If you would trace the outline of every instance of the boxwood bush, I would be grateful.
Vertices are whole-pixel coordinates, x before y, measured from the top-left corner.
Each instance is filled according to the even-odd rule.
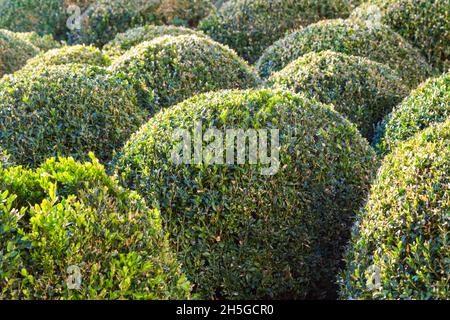
[[[385,118],[382,124],[378,127],[376,143],[378,151],[383,154],[387,153],[393,149],[397,144],[410,138],[417,132],[426,128],[434,123],[443,122],[450,117],[450,71],[437,78],[432,78],[422,84],[415,90]]]
[[[283,34],[291,29],[318,21],[324,18],[345,17],[350,14],[352,7],[352,1],[346,0],[324,0],[320,1],[306,0],[293,1],[287,0],[268,1],[264,0],[232,0],[225,3],[215,12],[201,22],[199,28],[215,40],[228,45],[237,51],[239,55],[251,62],[256,61],[264,49],[283,36]]]
[[[243,60],[237,56],[235,52],[226,47],[207,38],[193,35],[175,37],[169,36],[161,37],[149,42],[145,42],[132,48],[125,54],[113,62],[109,69],[114,74],[124,77],[134,84],[139,91],[141,104],[152,114],[164,107],[167,107],[199,93],[222,89],[239,89],[249,88],[257,85],[259,81],[256,72]]]
[[[337,110],[357,125],[361,133],[370,140],[373,138],[374,129],[380,120],[392,110],[409,92],[395,72],[385,65],[363,58],[330,51],[325,51],[318,53],[309,53],[294,61],[285,68],[268,79],[267,83],[269,87],[290,89],[296,92],[302,92],[313,97],[326,104],[333,104]]]
[[[274,44],[266,50],[258,62],[257,67],[261,75],[265,77],[276,71],[283,69],[289,63],[309,52],[319,52],[325,50],[330,50],[352,55],[365,57],[371,60],[385,64],[397,71],[407,84],[413,87],[429,76],[431,72],[431,68],[427,63],[418,50],[414,48],[399,35],[384,25],[371,26],[359,20],[345,20],[338,19],[322,21],[292,33]]]
[[[85,163],[78,163],[73,158],[49,159],[34,171],[18,167],[4,168],[0,165],[0,299],[185,299],[190,297],[190,285],[182,273],[165,235],[162,231],[159,211],[148,209],[144,200],[135,193],[121,188],[114,179],[107,176],[103,168],[95,158]],[[77,267],[81,282],[74,281]],[[78,284],[79,288],[74,289],[71,285]]]
[[[370,21],[378,20],[388,25],[405,38],[413,43],[416,47],[420,48],[431,64],[444,69],[450,67],[450,50],[448,45],[450,37],[450,29],[448,25],[450,2],[449,0],[370,0],[358,8],[352,13],[352,17],[367,19]]]
[[[11,36],[19,39],[28,42],[37,48],[44,52],[55,48],[59,48],[61,45],[61,43],[55,40],[52,35],[45,35],[41,36],[35,32],[14,32],[4,29],[0,29],[0,31],[8,34]]]
[[[341,294],[343,298],[366,299],[449,299],[450,252],[449,233],[450,191],[450,119],[445,122],[418,133],[409,141],[402,143],[387,156],[378,174],[366,206],[359,214],[353,232],[351,244],[346,258],[347,268],[341,278]]]
[[[82,159],[92,150],[103,161],[111,159],[113,149],[120,148],[129,135],[139,127],[146,117],[146,113],[138,107],[136,94],[126,82],[109,75],[99,67],[80,65],[66,65],[64,66],[46,66],[6,76],[0,81],[0,145],[10,153],[12,161],[18,164],[36,166],[50,156],[72,156],[78,159]]]
[[[161,210],[163,222],[187,274],[199,297],[239,299],[325,297],[335,294],[335,275],[342,253],[342,246],[348,239],[353,211],[361,205],[368,190],[368,182],[375,164],[375,154],[353,125],[330,107],[291,92],[262,89],[243,91],[223,91],[196,96],[157,114],[133,136],[115,160],[117,175],[125,186],[137,190]],[[263,175],[261,170],[268,168],[265,164],[210,164],[208,153],[203,153],[206,162],[175,165],[172,153],[178,149],[180,142],[174,134],[184,129],[192,133],[199,120],[203,133],[212,128],[220,131],[228,129],[263,129],[279,129],[279,147],[272,143],[270,159],[279,161],[279,171],[275,170],[277,161],[272,165],[274,175]],[[278,133],[272,132],[270,140],[274,141]],[[205,137],[204,147],[213,139]],[[245,147],[236,145],[236,150],[243,151]]]

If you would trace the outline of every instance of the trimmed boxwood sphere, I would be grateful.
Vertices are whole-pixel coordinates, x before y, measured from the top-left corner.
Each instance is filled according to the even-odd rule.
[[[174,37],[169,36],[161,37],[149,42],[145,42],[132,48],[125,54],[113,62],[109,69],[113,73],[126,78],[136,86],[141,95],[141,104],[152,114],[164,108],[200,93],[222,89],[243,89],[257,86],[260,80],[254,70],[242,59],[237,56],[235,52],[226,47],[207,38],[190,35]]]
[[[352,7],[351,1],[345,0],[324,0],[320,1],[302,0],[279,0],[275,1],[259,0],[231,0],[221,6],[219,10],[200,22],[199,28],[217,41],[228,45],[237,51],[239,55],[251,62],[256,61],[264,49],[283,36],[289,30],[318,21],[324,18],[345,17],[350,14]]]
[[[288,89],[298,92],[302,92],[316,98],[321,102],[334,105],[336,110],[346,116],[357,125],[362,135],[371,140],[376,126],[381,119],[386,115],[407,95],[408,91],[395,72],[385,65],[363,58],[330,51],[324,51],[320,53],[309,53],[294,61],[285,68],[268,79],[267,85],[271,87]]]
[[[291,62],[309,52],[319,52],[325,50],[330,50],[352,55],[365,57],[371,60],[385,64],[397,71],[406,83],[413,87],[429,76],[431,72],[431,68],[427,63],[418,50],[414,48],[399,35],[387,27],[380,24],[373,26],[359,20],[345,20],[338,19],[322,21],[296,31],[277,42],[266,50],[258,62],[257,67],[261,75],[265,77],[276,71],[281,70]]]
[[[348,239],[353,212],[361,205],[368,190],[369,179],[375,166],[375,155],[365,139],[361,137],[355,126],[337,113],[332,107],[287,91],[262,89],[251,91],[223,91],[196,96],[157,114],[133,136],[116,159],[117,175],[125,186],[137,190],[150,201],[157,200],[155,204],[161,211],[163,221],[187,275],[200,297],[240,299],[325,297],[336,293],[334,276],[342,254],[342,246]],[[273,175],[262,175],[261,169],[268,167],[264,164],[223,165],[207,163],[175,165],[172,154],[181,142],[172,135],[182,128],[192,133],[199,120],[202,125],[202,132],[214,128],[226,134],[224,129],[279,129],[279,145],[267,148],[279,151],[279,170]],[[276,159],[275,151],[269,157]],[[273,132],[269,141],[278,134]]]
[[[123,54],[134,46],[146,41],[150,41],[156,38],[164,36],[196,35],[200,37],[208,37],[201,32],[188,28],[176,26],[162,26],[149,25],[130,29],[123,33],[118,34],[115,38],[103,47],[103,49],[109,56],[119,56]]]
[[[71,158],[49,159],[34,171],[18,167],[5,168],[0,164],[0,289],[0,299],[157,299],[185,299],[190,297],[190,287],[162,230],[159,212],[148,208],[144,200],[135,193],[121,188],[114,179],[108,177],[103,168],[94,157],[90,162],[80,163]],[[79,268],[80,283],[71,279],[77,276],[75,268]],[[68,284],[80,285],[78,289],[70,288]]]
[[[450,37],[449,16],[450,0],[370,0],[358,8],[352,13],[352,17],[361,18],[371,20],[378,19],[389,26],[421,50],[431,64],[444,69],[450,66],[450,54],[449,41]]]
[[[449,222],[450,204],[450,119],[445,122],[418,133],[409,141],[402,143],[390,154],[385,159],[372,188],[368,203],[358,216],[354,229],[350,248],[346,257],[347,269],[342,275],[341,286],[341,298],[365,299],[449,299],[450,262]]]
[[[47,66],[6,76],[0,82],[0,145],[9,152],[14,163],[34,166],[51,156],[72,156],[78,159],[83,159],[89,151],[94,151],[103,162],[111,158],[113,150],[120,147],[145,120],[147,114],[137,106],[137,98],[135,92],[127,82],[110,76],[103,68],[83,65],[66,65],[64,66]]]
[[[47,35],[41,36],[35,32],[14,32],[4,29],[0,29],[1,32],[5,32],[11,36],[30,43],[37,48],[44,52],[54,48],[58,48],[62,45],[54,39],[52,35]]]
[[[398,106],[385,119],[378,129],[377,136],[377,148],[380,153],[387,153],[395,147],[399,143],[408,139],[421,130],[422,130],[434,123],[443,122],[450,117],[450,72],[439,77],[430,79],[421,85],[415,90]]]

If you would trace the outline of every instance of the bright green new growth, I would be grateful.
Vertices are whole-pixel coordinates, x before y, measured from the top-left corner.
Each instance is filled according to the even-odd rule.
[[[430,79],[421,85],[415,90],[398,106],[385,119],[382,124],[378,129],[376,142],[378,142],[377,148],[380,153],[385,154],[394,149],[399,143],[407,140],[418,132],[428,127],[433,124],[446,121],[450,116],[450,73],[446,73],[439,77]]]
[[[120,148],[124,142],[146,119],[146,113],[137,106],[137,98],[135,92],[127,82],[107,74],[105,70],[99,67],[80,65],[66,65],[64,66],[53,66],[33,69],[4,77],[0,82],[0,145],[10,153],[12,161],[18,164],[35,166],[52,156],[72,156],[78,159],[84,159],[89,151],[93,151],[103,162],[111,159],[113,150]]]
[[[0,299],[169,299],[187,299],[190,295],[190,285],[185,278],[162,230],[159,212],[148,208],[139,195],[121,188],[114,179],[110,178],[95,158],[91,155],[91,162],[79,163],[71,158],[50,159],[34,171],[18,167],[5,168],[0,165],[0,257]],[[79,274],[80,281],[75,280]]]
[[[401,144],[385,159],[372,188],[368,203],[358,216],[354,229],[350,248],[346,257],[347,267],[341,278],[341,297],[345,299],[449,299],[450,267],[449,219],[450,209],[450,120],[418,133],[410,140]]]
[[[173,37],[169,36],[161,37],[149,42],[145,42],[134,47],[125,54],[114,61],[108,70],[112,73],[125,78],[136,87],[140,94],[140,104],[152,114],[163,108],[170,106],[200,93],[224,89],[242,89],[254,87],[259,84],[259,78],[252,68],[232,50],[205,37],[192,35]]]
[[[196,287],[196,292],[203,298],[229,298],[238,299],[328,297],[335,295],[335,275],[342,253],[342,246],[348,239],[353,212],[363,203],[369,187],[369,180],[375,166],[375,154],[353,125],[330,107],[287,91],[254,90],[250,91],[225,91],[199,95],[157,114],[133,136],[115,160],[118,177],[125,186],[137,190],[150,201],[159,201],[155,204],[161,211],[163,222],[189,279]],[[262,175],[261,169],[268,168],[267,164],[227,164],[195,163],[176,165],[171,155],[181,142],[174,134],[186,129],[192,135],[199,120],[204,133],[213,128],[227,135],[225,129],[268,129],[268,149],[279,150],[279,159],[272,150],[273,159],[279,160],[279,171],[273,163],[274,175]],[[215,138],[205,138],[204,149]],[[279,134],[279,149],[272,141]],[[270,129],[279,129],[279,133],[271,133]],[[205,161],[211,157],[204,153]],[[244,148],[236,147],[240,153]]]
[[[404,82],[412,88],[430,75],[431,69],[418,50],[414,48],[399,35],[384,25],[378,24],[374,25],[358,20],[345,20],[337,19],[323,21],[308,26],[295,32],[280,40],[266,50],[256,65],[261,76],[268,77],[274,72],[281,70],[291,62],[309,52],[318,52],[326,50],[330,50],[351,55],[365,57],[376,62],[383,63],[399,73]]]
[[[268,79],[267,85],[276,88],[283,88],[298,92],[302,92],[327,104],[333,104],[335,109],[357,125],[363,136],[371,140],[377,123],[397,105],[409,92],[395,72],[385,65],[371,61],[365,58],[327,51],[319,53],[309,53],[294,61],[285,68]]]

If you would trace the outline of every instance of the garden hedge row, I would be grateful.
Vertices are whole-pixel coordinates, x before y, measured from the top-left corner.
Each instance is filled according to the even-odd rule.
[[[45,35],[41,36],[35,32],[13,32],[5,29],[1,29],[0,31],[6,33],[12,37],[14,37],[24,41],[28,42],[37,48],[44,52],[55,48],[59,48],[61,45],[61,43],[55,40],[52,35]]]

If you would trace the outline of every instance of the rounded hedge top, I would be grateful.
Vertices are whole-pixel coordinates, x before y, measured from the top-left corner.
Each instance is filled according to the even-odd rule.
[[[449,299],[450,264],[449,222],[450,204],[450,119],[440,125],[431,127],[417,134],[411,140],[401,144],[392,153],[387,156],[378,174],[365,209],[360,212],[353,233],[350,249],[347,255],[347,271],[342,275],[341,294],[343,298],[362,299]]]
[[[119,56],[123,54],[134,46],[146,41],[150,41],[156,38],[164,36],[196,35],[200,37],[206,36],[200,32],[189,28],[174,26],[162,26],[149,25],[130,29],[123,33],[118,34],[115,38],[103,47],[104,51],[111,56]]]
[[[137,87],[141,94],[141,104],[152,114],[164,108],[200,93],[222,89],[249,88],[255,86],[259,83],[259,78],[252,68],[233,51],[226,47],[207,38],[193,35],[175,37],[167,36],[158,38],[152,41],[143,43],[134,47],[125,54],[114,61],[109,69],[113,73],[124,76]]]
[[[297,1],[287,0],[268,1],[264,0],[231,0],[221,6],[218,11],[200,22],[199,28],[217,41],[228,45],[239,53],[242,57],[251,62],[256,61],[264,49],[283,36],[285,32],[297,27],[309,24],[325,18],[344,17],[350,14],[352,7],[350,0],[324,0],[320,1],[302,0]]]
[[[20,167],[2,168],[0,163],[0,245],[0,299],[185,299],[190,297],[190,285],[182,273],[161,228],[161,221],[158,212],[147,208],[146,203],[135,193],[119,187],[116,181],[107,176],[102,166],[95,160],[81,164],[70,158],[62,158],[57,161],[51,158],[34,171]],[[78,274],[80,281],[75,280]],[[71,285],[80,286],[75,289]]]
[[[377,147],[381,153],[386,153],[393,149],[398,143],[407,140],[419,131],[424,129],[434,123],[443,122],[450,117],[450,72],[449,72],[437,78],[432,78],[422,84],[407,97],[400,105],[395,108],[393,112],[386,117],[383,123],[379,128],[378,137],[381,140]]]
[[[357,125],[363,135],[370,140],[373,138],[374,129],[380,120],[392,110],[408,93],[408,89],[403,85],[395,72],[385,65],[363,58],[330,51],[325,51],[318,53],[309,53],[294,61],[285,68],[268,79],[267,83],[270,87],[290,89],[296,92],[303,92],[310,96],[317,98],[321,102],[334,105],[337,111],[346,116]]]
[[[11,36],[26,41],[30,43],[34,46],[42,51],[47,51],[51,49],[58,48],[62,45],[54,39],[52,35],[47,35],[41,36],[35,32],[14,32],[4,29],[0,29],[3,32],[7,33]]]
[[[360,20],[345,20],[337,19],[322,21],[295,32],[280,40],[266,50],[258,62],[257,67],[261,75],[265,77],[276,71],[280,70],[291,62],[305,54],[312,51],[319,52],[325,50],[330,50],[352,55],[365,57],[371,60],[385,64],[398,72],[405,82],[413,87],[430,75],[431,69],[419,52],[408,43],[400,36],[387,27],[380,24],[372,26]]]
[[[388,25],[405,38],[413,43],[416,47],[420,48],[430,63],[444,69],[450,67],[450,50],[448,45],[450,37],[450,29],[448,25],[449,16],[450,0],[370,0],[358,8],[352,13],[352,17],[369,19],[370,20],[378,20]]]
[[[364,200],[371,174],[375,166],[375,154],[353,125],[342,117],[331,107],[289,91],[264,90],[224,91],[199,95],[158,113],[133,136],[116,159],[117,173],[123,184],[137,190],[150,201],[156,200],[164,222],[189,278],[196,285],[196,291],[203,298],[238,298],[245,299],[322,297],[335,294],[334,277],[350,227],[350,221],[354,211]],[[241,141],[254,130],[259,130],[260,152],[259,159],[269,158],[271,165],[262,160],[254,164],[236,164],[236,154],[227,153],[226,158],[235,160],[225,162],[225,152],[213,152],[223,147],[222,142],[232,139],[231,151],[245,152],[245,145],[235,141],[228,129],[241,129],[236,134]],[[184,154],[188,164],[176,164],[172,155],[182,147],[192,145],[192,141],[180,141],[182,135],[201,139],[204,132],[203,154],[196,146],[195,153],[203,155],[205,161],[199,162]],[[269,154],[261,152],[265,136]],[[262,175],[270,166],[272,175]],[[209,161],[213,156],[218,162]]]
[[[147,114],[137,106],[136,94],[125,81],[115,78],[99,67],[80,65],[64,65],[32,69],[4,77],[0,82],[0,145],[10,153],[14,163],[35,166],[51,156],[73,156],[78,159],[84,159],[89,151],[93,151],[101,160],[106,161],[111,158],[113,150],[120,147],[130,134],[140,126]]]

